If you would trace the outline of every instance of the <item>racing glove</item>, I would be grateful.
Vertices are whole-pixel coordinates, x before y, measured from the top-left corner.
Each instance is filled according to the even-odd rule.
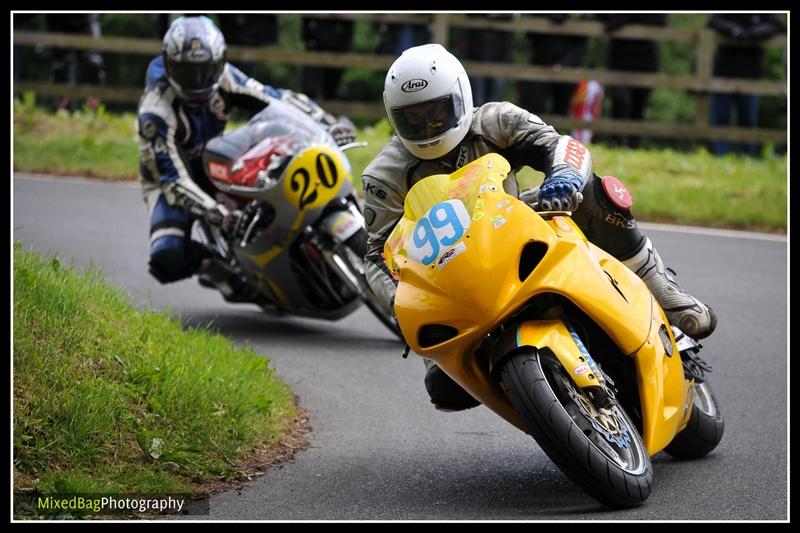
[[[574,211],[582,200],[583,196],[580,190],[583,184],[583,180],[579,174],[573,170],[568,169],[559,171],[546,177],[539,189],[538,200],[539,210],[543,210],[547,211],[554,210]]]
[[[205,220],[210,224],[218,227],[225,237],[230,238],[236,235],[236,231],[242,218],[242,212],[239,210],[230,210],[220,203],[205,212],[204,216]]]
[[[328,131],[334,139],[338,146],[342,146],[354,142],[356,134],[354,125],[347,117],[339,116],[337,120],[328,129]]]

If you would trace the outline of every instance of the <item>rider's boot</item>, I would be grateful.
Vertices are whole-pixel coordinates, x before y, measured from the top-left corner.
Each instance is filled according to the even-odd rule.
[[[717,323],[717,318],[713,310],[683,290],[676,282],[674,276],[674,271],[665,267],[657,251],[653,246],[649,238],[645,238],[645,244],[637,254],[623,262],[628,268],[634,272],[645,282],[664,311],[671,324],[676,326],[687,335],[696,339],[705,338],[713,332]]]
[[[256,303],[257,299],[250,292],[246,281],[239,276],[218,260],[210,259],[204,259],[198,271],[198,281],[201,286],[218,289],[225,300],[232,303]]]
[[[425,358],[423,360],[426,368],[425,383],[426,388],[430,396],[431,400],[437,410],[447,412],[460,411],[478,406],[481,403],[473,397],[464,389],[435,364],[433,360]]]

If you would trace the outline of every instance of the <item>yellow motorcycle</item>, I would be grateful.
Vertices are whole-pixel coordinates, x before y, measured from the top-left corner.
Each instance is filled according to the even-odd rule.
[[[564,474],[595,499],[614,508],[634,507],[645,501],[651,492],[653,473],[650,457],[662,450],[678,458],[698,458],[714,450],[723,435],[724,421],[706,376],[711,367],[699,357],[700,344],[673,327],[643,281],[613,257],[588,241],[567,212],[539,212],[504,191],[503,184],[511,168],[502,156],[489,153],[449,175],[432,175],[415,184],[405,199],[404,215],[384,245],[386,265],[399,282],[395,298],[396,315],[405,340],[417,355],[429,358],[476,399],[522,431],[529,433]]]

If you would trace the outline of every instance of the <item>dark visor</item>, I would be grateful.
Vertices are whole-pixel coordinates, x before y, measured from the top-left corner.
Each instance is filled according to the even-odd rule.
[[[186,63],[173,63],[169,65],[168,70],[169,75],[183,90],[188,92],[208,90],[218,82],[223,68],[224,62],[196,64]]]
[[[463,113],[463,105],[457,96],[451,94],[444,97],[408,106],[395,108],[391,110],[393,120],[398,133],[403,138],[410,141],[426,140],[435,138],[456,126]]]

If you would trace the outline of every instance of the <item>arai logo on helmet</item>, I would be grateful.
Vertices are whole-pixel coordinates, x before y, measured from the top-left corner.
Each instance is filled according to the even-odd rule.
[[[428,82],[423,79],[413,79],[406,81],[401,87],[402,92],[416,92],[422,90],[428,86]]]
[[[204,47],[202,41],[199,39],[195,38],[190,41],[190,48],[184,54],[185,60],[193,62],[204,62],[211,59],[209,51]]]

